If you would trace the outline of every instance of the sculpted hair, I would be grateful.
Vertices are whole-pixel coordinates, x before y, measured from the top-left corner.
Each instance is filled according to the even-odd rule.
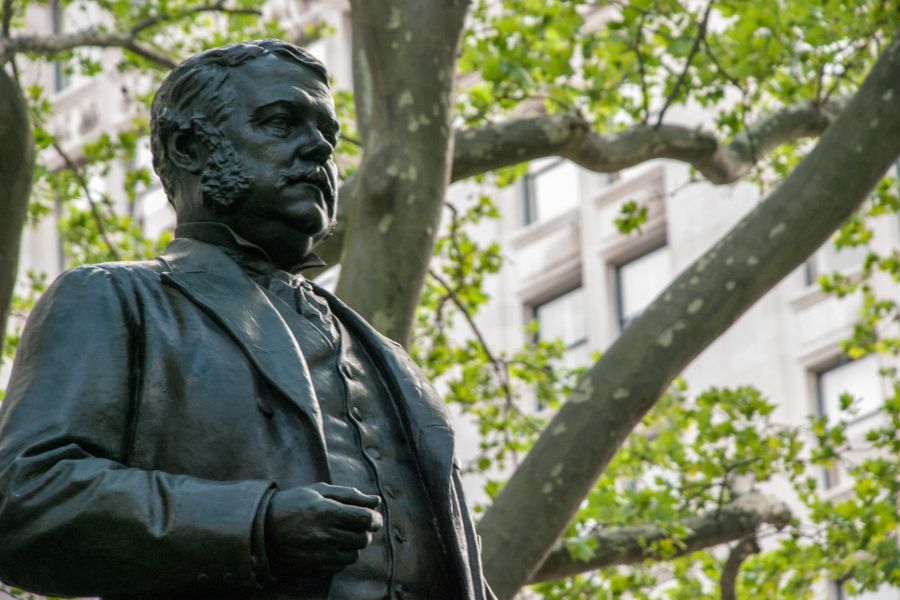
[[[300,64],[316,74],[323,83],[329,86],[327,70],[324,64],[304,49],[280,40],[266,39],[225,46],[209,50],[187,59],[174,68],[161,84],[152,102],[150,122],[153,165],[170,200],[173,196],[173,183],[178,170],[167,155],[166,144],[171,135],[179,131],[192,131],[208,139],[207,134],[218,131],[217,126],[223,121],[236,97],[233,89],[229,82],[231,69],[247,61],[269,54]]]

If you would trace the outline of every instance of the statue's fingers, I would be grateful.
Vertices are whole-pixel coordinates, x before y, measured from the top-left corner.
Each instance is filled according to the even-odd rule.
[[[329,485],[331,484],[320,483],[315,485],[314,489],[324,497],[346,504],[372,509],[380,508],[381,500],[380,496],[374,495],[366,494],[353,487]]]
[[[367,508],[334,502],[330,512],[334,520],[334,524],[338,527],[355,531],[376,531],[383,525],[383,519],[380,513],[374,510]]]

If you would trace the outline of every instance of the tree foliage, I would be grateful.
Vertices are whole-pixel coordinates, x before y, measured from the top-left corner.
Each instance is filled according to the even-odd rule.
[[[482,439],[477,458],[465,468],[483,475],[490,498],[505,490],[503,478],[528,455],[558,409],[575,398],[599,405],[600,392],[583,391],[593,369],[564,367],[562,343],[538,338],[535,323],[527,326],[525,347],[501,353],[478,331],[477,312],[488,302],[483,283],[503,266],[502,249],[475,234],[478,225],[500,217],[490,190],[517,182],[534,158],[558,154],[594,171],[615,171],[659,157],[690,163],[696,179],[721,184],[751,177],[763,192],[777,191],[814,145],[805,139],[820,134],[842,113],[878,57],[889,52],[900,22],[897,0],[716,0],[686,3],[669,0],[616,0],[602,6],[587,0],[483,0],[425,8],[403,0],[390,0],[376,14],[364,2],[353,2],[356,95],[341,91],[337,99],[345,136],[337,151],[346,182],[342,193],[342,291],[376,326],[410,345],[412,355],[458,409],[477,424]],[[748,382],[697,392],[677,379],[644,415],[599,474],[582,471],[572,514],[562,509],[562,540],[551,534],[537,559],[506,550],[528,575],[500,588],[505,598],[527,581],[542,598],[703,598],[760,597],[811,598],[823,581],[840,581],[849,594],[900,583],[898,532],[900,389],[896,371],[884,371],[892,386],[877,426],[861,434],[853,423],[854,397],[846,395],[838,420],[811,417],[803,427],[775,422],[772,415],[777,399],[765,397]],[[60,231],[68,264],[153,257],[168,239],[146,239],[136,218],[136,200],[153,184],[150,172],[134,161],[147,130],[148,102],[163,73],[182,57],[237,39],[288,35],[308,41],[331,32],[321,22],[291,33],[264,17],[257,2],[61,0],[60,7],[91,12],[95,27],[39,37],[23,30],[25,10],[39,1],[4,1],[0,58],[23,85],[39,159],[28,213],[32,224],[61,207]],[[834,236],[835,247],[867,247],[860,275],[822,274],[818,283],[827,294],[863,297],[863,314],[844,350],[849,358],[900,354],[900,307],[883,282],[900,283],[900,254],[871,248],[873,223],[900,212],[897,179],[886,178]],[[21,59],[60,62],[66,70],[91,77],[101,73],[96,48],[119,48],[116,64],[133,100],[129,123],[72,151],[53,132],[51,94],[21,73]],[[446,184],[466,177],[485,184],[485,191],[453,204],[443,202]],[[12,314],[23,317],[46,283],[41,274],[28,273]],[[648,209],[632,200],[615,221],[623,234],[639,235]],[[676,320],[663,318],[629,351],[642,354],[661,336],[678,334]],[[823,472],[838,469],[853,482],[839,498],[825,488]],[[126,167],[120,190],[102,190],[93,186],[117,164]],[[372,269],[364,249],[381,245],[387,267]],[[786,489],[799,509],[793,513],[769,493]],[[557,481],[551,476],[531,484],[529,493],[542,494]],[[7,359],[14,353],[19,328],[13,327],[3,348]],[[403,54],[402,43],[425,44],[434,51]],[[900,90],[887,90],[885,102],[900,110]],[[503,542],[486,531],[486,549]],[[541,456],[551,456],[554,446],[539,444]],[[407,256],[432,257],[409,267]],[[837,198],[851,208],[864,198]],[[785,263],[804,259],[781,250]],[[488,572],[499,568],[486,556]]]
[[[763,550],[745,559],[738,582],[739,597],[814,598],[822,582],[841,581],[848,594],[900,585],[900,550],[897,543],[900,441],[900,381],[895,370],[884,371],[891,389],[876,425],[862,432],[854,423],[860,401],[847,390],[838,417],[810,416],[802,426],[774,421],[775,402],[750,386],[690,392],[687,382],[678,379],[625,442],[580,507],[560,543],[535,576],[534,590],[546,598],[614,598],[618,597],[721,598],[721,575],[728,556],[721,543],[750,538],[759,540]],[[498,251],[494,244],[480,245],[460,229],[497,213],[487,197],[478,197],[466,212],[454,207],[447,234],[437,242],[439,272],[431,275],[420,307],[413,354],[432,379],[446,386],[446,399],[477,422],[482,441],[480,454],[464,468],[487,475],[486,490],[493,497],[503,485],[496,478],[498,464],[513,467],[547,425],[546,412],[536,415],[521,408],[537,400],[553,412],[569,395],[583,370],[563,367],[561,342],[540,339],[509,355],[492,351],[476,328],[476,314],[485,301],[481,278],[496,271]],[[839,296],[862,293],[864,307],[853,337],[843,342],[847,358],[858,359],[874,353],[898,356],[897,300],[879,297],[872,282],[881,276],[900,284],[896,248],[885,256],[869,248],[860,275],[850,278],[835,272],[821,275],[818,283],[824,291]],[[870,200],[832,238],[836,247],[869,246],[874,219],[897,217],[898,186],[895,178],[887,177]],[[853,483],[838,497],[826,486],[825,473],[839,471]],[[800,509],[792,511],[777,496],[758,493],[774,485]],[[720,513],[728,525],[716,530]],[[459,320],[470,335],[461,337]],[[754,507],[740,512],[745,502]]]

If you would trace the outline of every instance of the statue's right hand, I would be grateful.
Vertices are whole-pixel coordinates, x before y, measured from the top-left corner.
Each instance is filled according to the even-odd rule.
[[[266,552],[274,574],[284,576],[325,575],[337,572],[357,560],[359,553],[371,540],[372,533],[380,528],[383,521],[378,509],[382,500],[377,496],[365,494],[354,488],[319,483],[311,485],[276,491],[272,496],[265,520]]]

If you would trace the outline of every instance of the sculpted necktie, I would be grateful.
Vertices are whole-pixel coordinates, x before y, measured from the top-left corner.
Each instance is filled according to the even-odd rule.
[[[293,276],[282,271],[277,271],[270,274],[266,287],[274,294],[283,300],[305,318],[323,334],[328,340],[334,340],[337,336],[337,332],[333,323],[330,309],[326,301],[315,294],[310,284],[300,276]]]

